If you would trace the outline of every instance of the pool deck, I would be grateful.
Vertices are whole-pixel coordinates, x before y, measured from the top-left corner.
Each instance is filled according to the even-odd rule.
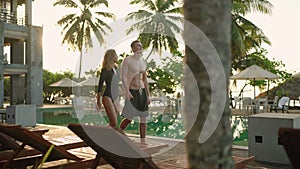
[[[172,139],[153,137],[147,137],[147,142],[152,144],[159,143],[166,143],[170,147],[162,149],[159,153],[153,155],[153,161],[158,164],[161,164],[162,167],[164,163],[169,163],[168,160],[169,159],[181,156],[186,154],[185,144],[184,140]],[[50,125],[38,124],[34,128],[41,129],[49,129],[49,131],[44,134],[44,138],[50,141],[56,142],[60,142],[64,144],[67,143],[77,137],[77,139],[79,138],[66,127]],[[285,165],[253,161],[248,164],[247,169],[253,168],[256,169],[292,169],[291,165]],[[248,157],[248,148],[243,146],[233,146],[232,153],[233,156],[242,157]],[[95,152],[91,151],[85,151],[83,152],[75,152],[80,154],[77,156],[86,157],[90,157],[95,156]],[[99,169],[113,169],[109,164],[97,167]],[[128,135],[131,137],[139,137],[136,135]],[[183,160],[179,160],[175,163],[179,163]],[[182,168],[188,168],[187,167]]]
[[[161,150],[161,152],[153,155],[153,159],[156,164],[161,164],[168,161],[166,160],[186,155],[185,143],[184,140],[172,139],[155,137],[147,136],[147,142],[152,144],[159,143],[166,143],[170,146]],[[49,131],[44,134],[45,139],[55,142],[60,142],[63,144],[70,142],[73,138],[80,139],[66,127],[50,125],[38,124],[34,128],[43,129],[49,129]],[[248,163],[247,169],[253,168],[256,169],[292,169],[292,165],[286,165],[270,163],[255,161]],[[245,158],[248,157],[248,147],[242,146],[233,146],[232,153],[233,156],[241,157]],[[44,105],[38,109],[54,110],[61,109],[59,110],[66,109],[72,109],[72,105]],[[251,115],[250,111],[248,112],[244,109],[232,109],[231,111],[232,115],[241,115],[246,116]],[[90,151],[85,151],[84,153],[80,152],[76,152],[78,156],[87,157],[94,157],[96,152]],[[112,169],[111,165],[105,165],[97,167],[100,169]],[[300,113],[300,110],[294,110],[289,113]],[[130,135],[130,137],[139,137],[136,135]],[[175,162],[177,163],[181,163],[181,159]],[[187,168],[187,166],[186,166],[182,168]]]

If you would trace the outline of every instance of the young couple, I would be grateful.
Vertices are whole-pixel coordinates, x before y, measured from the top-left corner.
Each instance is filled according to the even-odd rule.
[[[123,131],[133,119],[136,116],[138,116],[140,120],[140,124],[139,128],[141,141],[143,143],[145,142],[147,123],[147,118],[149,115],[148,108],[148,104],[150,104],[150,100],[149,89],[147,80],[146,71],[147,66],[145,61],[142,59],[143,55],[143,47],[140,41],[136,40],[131,43],[131,48],[134,54],[125,58],[122,63],[121,68],[122,82],[124,91],[125,101],[125,105],[123,109],[121,114],[124,118],[120,125],[120,129]],[[117,65],[118,57],[115,50],[111,49],[106,51],[102,64],[102,67],[99,81],[97,99],[97,105],[98,111],[101,107],[101,97],[102,99],[102,103],[109,119],[109,125],[117,130],[117,118],[119,114],[120,110],[120,106],[118,106],[119,90],[118,83],[119,85],[119,74],[116,69]],[[106,86],[104,92],[103,92],[102,88],[105,81]]]

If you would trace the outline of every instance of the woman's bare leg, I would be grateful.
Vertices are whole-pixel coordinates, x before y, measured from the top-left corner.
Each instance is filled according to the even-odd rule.
[[[114,105],[111,98],[107,96],[103,96],[102,98],[102,102],[104,106],[106,113],[109,119],[109,125],[114,128],[118,127],[117,126],[117,113],[119,112],[116,112]]]

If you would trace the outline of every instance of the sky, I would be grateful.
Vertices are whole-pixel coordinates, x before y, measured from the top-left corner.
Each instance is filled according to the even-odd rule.
[[[53,1],[35,0],[33,3],[33,25],[39,26],[43,26],[43,67],[48,70],[52,72],[60,72],[69,70],[73,72],[78,76],[79,60],[79,51],[68,50],[68,45],[61,43],[62,39],[61,30],[62,32],[62,27],[56,24],[58,20],[62,18],[65,15],[71,13],[66,8],[58,6],[53,7]],[[120,54],[124,52],[130,53],[130,44],[132,40],[136,39],[138,35],[137,33],[127,36],[125,32],[124,26],[131,24],[124,21],[126,15],[130,12],[135,11],[138,9],[136,5],[128,5],[130,0],[124,0],[120,1],[113,1],[109,2],[109,8],[107,8],[103,5],[100,10],[110,12],[116,15],[117,19],[115,21],[107,20],[107,23],[111,26],[114,31],[110,33],[108,37],[105,38],[106,44],[101,46],[97,41],[98,40],[93,39],[94,47],[83,54],[82,73],[89,70],[99,68],[100,63],[102,60],[105,50],[112,48],[116,49],[117,53]]]
[[[270,40],[273,45],[264,47],[269,51],[267,58],[282,61],[286,66],[286,70],[290,72],[300,71],[300,65],[298,61],[300,32],[300,21],[299,23],[300,13],[299,9],[300,5],[300,0],[285,0],[283,1],[269,0],[274,6],[271,15],[251,14],[246,17],[263,30],[263,31]],[[61,34],[62,27],[55,24],[63,15],[70,13],[64,8],[51,6],[54,1],[36,0],[33,3],[33,24],[37,26],[42,26],[44,31],[43,34],[43,68],[53,72],[59,72],[69,70],[76,73],[78,72],[79,54],[78,52],[69,51],[67,45],[62,45],[61,42],[62,39]],[[114,13],[117,17],[117,21],[110,23],[118,29],[111,38],[106,39],[107,43],[104,47],[100,47],[95,40],[94,48],[89,51],[84,57],[89,57],[88,62],[83,63],[83,70],[88,70],[97,68],[101,60],[105,50],[109,48],[115,48],[118,53],[129,52],[130,50],[129,44],[131,40],[136,38],[137,36],[133,35],[129,37],[121,32],[124,22],[124,18],[129,12],[138,11],[138,6],[129,5],[129,0],[110,0],[108,11]],[[103,5],[102,9],[106,9]]]
[[[271,42],[271,46],[265,46],[269,53],[267,57],[271,59],[274,58],[277,60],[283,61],[285,63],[287,71],[291,73],[295,71],[298,72],[300,71],[299,56],[300,23],[299,19],[300,17],[300,13],[299,9],[300,5],[300,0],[286,0],[282,1],[274,0],[268,0],[273,4],[272,15],[252,14],[248,16],[250,20],[262,29]]]

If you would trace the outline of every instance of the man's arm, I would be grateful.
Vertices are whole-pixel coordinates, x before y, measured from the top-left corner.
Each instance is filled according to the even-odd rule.
[[[148,100],[148,104],[150,104],[150,95],[149,86],[147,80],[147,75],[146,70],[143,74],[143,80],[144,86],[146,90],[147,100],[148,98],[147,102]]]

